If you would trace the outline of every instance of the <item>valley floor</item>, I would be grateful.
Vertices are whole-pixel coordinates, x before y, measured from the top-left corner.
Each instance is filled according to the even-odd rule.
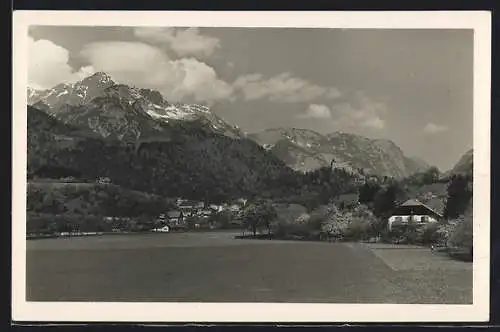
[[[324,243],[233,239],[240,233],[226,232],[200,232],[86,237],[33,240],[27,241],[27,301],[127,301],[252,302],[395,303],[472,303],[472,264],[451,260],[426,248],[354,243]]]

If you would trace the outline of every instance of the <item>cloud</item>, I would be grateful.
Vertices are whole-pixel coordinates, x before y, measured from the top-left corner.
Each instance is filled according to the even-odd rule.
[[[423,129],[424,133],[433,134],[435,134],[443,132],[448,130],[448,128],[446,126],[437,124],[431,122],[426,124]]]
[[[301,78],[294,77],[289,73],[283,73],[265,80],[262,74],[250,74],[242,76],[236,79],[233,85],[235,89],[241,92],[245,100],[252,100],[265,99],[277,102],[306,102],[318,98],[325,98],[332,99],[340,97],[340,93],[335,87],[325,87],[319,86]]]
[[[299,115],[299,118],[306,118],[325,119],[330,119],[331,117],[331,112],[329,107],[325,105],[316,104],[313,104],[309,105],[305,112],[305,113]]]
[[[139,27],[134,29],[135,36],[149,42],[168,45],[173,50],[180,56],[186,56],[190,55],[197,56],[210,56],[216,49],[220,47],[220,43],[219,39],[209,36],[201,35],[198,28],[165,28]]]
[[[375,129],[383,129],[385,126],[385,121],[380,118],[380,117],[377,116],[366,119],[362,124],[363,126]]]
[[[91,66],[84,67],[75,72],[72,67],[68,64],[69,56],[69,51],[63,47],[56,44],[51,41],[42,39],[36,41],[29,36],[28,45],[28,84],[32,87],[38,89],[46,89],[51,88],[62,82],[74,82],[95,72]]]
[[[234,91],[231,85],[218,78],[214,69],[206,64],[194,58],[184,58],[176,60],[171,59],[157,47],[148,44],[137,42],[123,42],[112,41],[108,42],[99,42],[88,44],[82,49],[81,54],[96,68],[109,74],[116,82],[159,90],[168,100],[175,102],[181,101],[192,102],[202,102],[211,104],[218,100],[229,99]]]
[[[369,98],[363,92],[358,92],[344,101],[331,106],[332,116],[337,127],[341,129],[345,128],[346,129],[361,128],[376,130],[381,130],[385,128],[386,123],[383,118],[387,111],[385,104],[380,102],[375,101]]]

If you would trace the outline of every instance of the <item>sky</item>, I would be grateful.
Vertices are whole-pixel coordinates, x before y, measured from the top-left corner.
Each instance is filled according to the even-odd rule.
[[[159,90],[168,101],[205,104],[225,120],[249,133],[277,127],[290,127],[311,129],[324,134],[340,131],[376,138],[390,139],[400,146],[407,156],[420,158],[444,171],[450,169],[473,144],[473,31],[462,29],[447,30],[407,29],[388,30],[378,29],[214,28],[51,26],[32,26],[29,31],[28,70],[29,86],[40,89],[50,88],[62,82],[75,82],[97,71],[106,72],[118,83]]]

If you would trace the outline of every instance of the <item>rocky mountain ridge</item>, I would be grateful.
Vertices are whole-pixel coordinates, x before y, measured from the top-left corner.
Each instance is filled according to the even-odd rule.
[[[151,134],[158,135],[166,124],[178,121],[194,121],[201,122],[215,132],[234,138],[240,138],[244,135],[237,126],[233,126],[225,122],[203,105],[192,104],[170,103],[164,99],[158,91],[142,88],[131,87],[127,85],[115,83],[110,76],[102,72],[98,72],[82,80],[72,84],[65,83],[57,85],[51,89],[43,90],[28,89],[28,104],[42,110],[66,123],[80,125],[86,125],[104,137],[112,136],[120,139],[138,139]]]
[[[329,166],[346,169],[354,173],[358,172],[398,178],[402,178],[430,167],[425,162],[405,156],[402,150],[391,140],[371,139],[358,135],[340,132],[324,135],[308,129],[288,128],[271,128],[248,136],[276,155],[292,168],[301,171],[306,171],[320,167]]]
[[[402,150],[390,140],[375,140],[357,135],[339,132],[323,135],[308,129],[288,128],[274,128],[247,135],[237,127],[229,124],[215,114],[206,106],[194,104],[169,103],[158,91],[115,83],[110,76],[102,72],[98,72],[75,83],[63,83],[46,90],[36,90],[28,87],[28,104],[52,116],[66,124],[89,128],[100,136],[121,141],[162,140],[169,137],[169,127],[180,125],[184,126],[189,123],[209,131],[235,139],[250,138],[279,158],[287,165],[293,169],[301,171],[307,171],[330,165],[347,170],[354,174],[371,174],[398,178],[405,177],[429,167],[425,162],[405,156]]]
[[[473,174],[473,149],[470,149],[461,156],[457,162],[449,171],[445,172],[445,176],[450,176],[454,174],[471,175]]]

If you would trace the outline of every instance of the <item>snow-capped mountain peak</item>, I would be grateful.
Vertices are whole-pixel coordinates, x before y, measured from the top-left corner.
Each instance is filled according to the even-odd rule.
[[[39,91],[28,88],[28,105],[40,103],[47,106],[43,110],[68,121],[76,121],[83,118],[94,127],[98,127],[96,117],[102,117],[108,114],[116,118],[117,114],[145,117],[156,123],[168,123],[172,120],[179,121],[191,121],[200,120],[209,126],[213,131],[236,138],[245,136],[238,128],[227,123],[214,114],[206,106],[194,104],[170,103],[164,99],[160,92],[151,89],[132,87],[125,84],[118,84],[114,82],[110,75],[103,72],[97,72],[92,75],[72,84],[66,83],[61,83],[50,89]],[[104,113],[96,110],[107,110]]]

